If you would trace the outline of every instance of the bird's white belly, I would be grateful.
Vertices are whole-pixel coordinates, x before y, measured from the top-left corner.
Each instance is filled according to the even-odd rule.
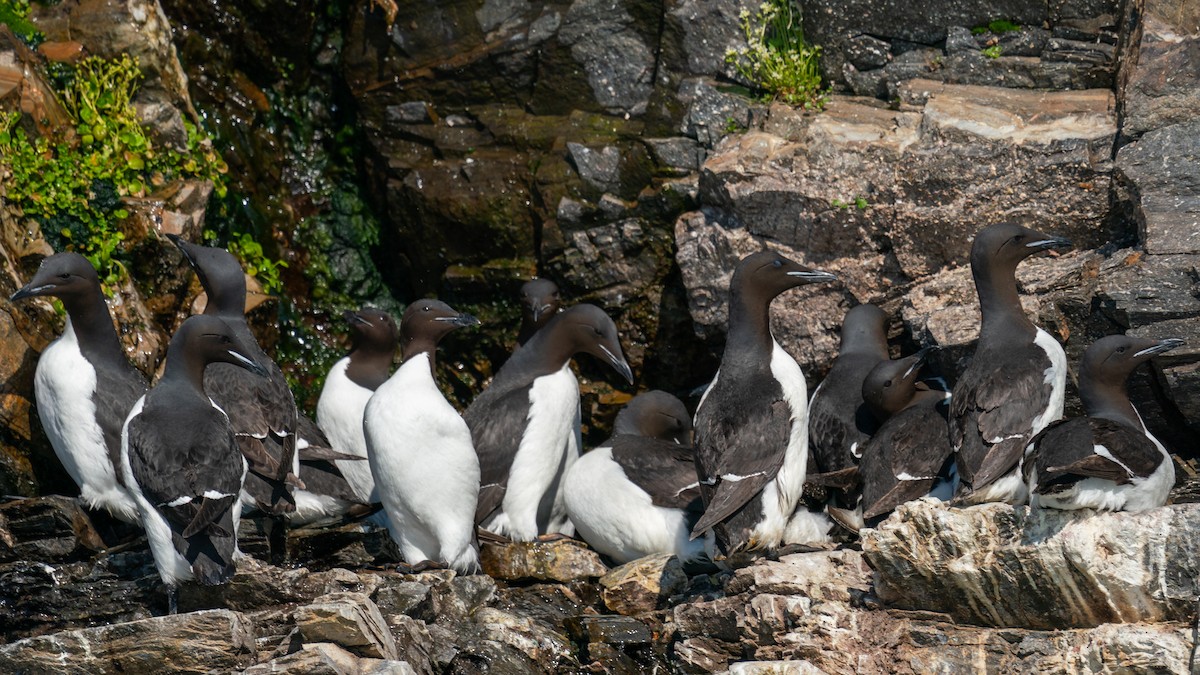
[[[501,533],[517,541],[531,541],[539,535],[538,512],[544,498],[561,505],[559,487],[563,474],[579,451],[579,395],[578,384],[568,364],[555,373],[537,378],[529,389],[530,407],[524,432],[510,470],[507,487],[502,505],[503,517],[497,520]],[[561,515],[551,512],[551,521],[560,520]]]
[[[349,363],[349,357],[344,357],[331,368],[325,382],[317,407],[317,422],[336,451],[366,458],[367,452],[363,429],[363,417],[366,406],[374,392],[353,382],[345,373]],[[358,497],[369,504],[378,502],[370,466],[366,461],[338,460],[335,464]]]
[[[69,320],[63,336],[49,345],[39,359],[35,375],[35,397],[42,425],[57,456],[70,476],[80,488],[82,500],[92,508],[102,508],[129,522],[137,522],[137,506],[120,485],[106,445],[102,429],[96,419],[96,406],[92,396],[97,384],[96,371],[80,351]]]
[[[474,549],[474,519],[480,482],[480,469],[468,427],[457,411],[446,401],[430,375],[427,356],[422,354],[406,362],[375,394],[366,407],[364,424],[369,466],[374,475],[379,497],[388,515],[390,530],[410,565],[426,560],[445,562],[461,572],[472,571],[477,564],[477,554]]]
[[[784,399],[791,411],[791,432],[782,465],[775,479],[765,486],[762,495],[763,520],[753,530],[751,540],[761,547],[775,548],[784,540],[791,520],[801,497],[807,470],[808,449],[807,390],[805,379],[799,365],[778,343],[774,342],[771,364],[771,373],[781,386]],[[826,533],[833,523],[825,519],[829,526],[824,529]]]
[[[563,484],[567,511],[578,532],[592,547],[622,564],[647,555],[662,553],[676,554],[681,560],[691,560],[711,552],[713,535],[710,531],[703,539],[689,540],[690,531],[683,510],[655,506],[647,493],[629,480],[620,465],[612,459],[612,448],[601,447],[583,455],[570,469]]]
[[[1056,340],[1043,330],[1038,328],[1035,337],[1034,343],[1044,351],[1052,364],[1045,370],[1045,383],[1051,384],[1052,388],[1050,399],[1043,413],[1034,419],[1030,436],[1038,433],[1052,422],[1062,418],[1064,404],[1066,379],[1068,370],[1065,353],[1061,345]]]

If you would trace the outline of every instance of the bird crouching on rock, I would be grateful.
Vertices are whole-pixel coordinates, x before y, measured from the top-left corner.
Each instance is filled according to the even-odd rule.
[[[1185,343],[1179,339],[1159,340],[1116,335],[1103,338],[1088,347],[1082,359],[1079,375],[1079,388],[1086,416],[1057,422],[1047,427],[1028,444],[1023,464],[1024,477],[1027,482],[1031,506],[1066,510],[1083,509],[1141,511],[1164,506],[1175,481],[1174,463],[1162,444],[1149,432],[1126,393],[1126,380],[1139,365]]]
[[[235,573],[236,533],[241,510],[240,494],[248,466],[236,442],[228,417],[205,393],[204,380],[220,374],[205,367],[219,362],[245,370],[257,377],[265,377],[268,372],[249,355],[254,350],[218,317],[201,315],[188,318],[169,343],[164,372],[159,382],[134,405],[124,425],[121,449],[121,468],[128,493],[135,502],[160,576],[167,587],[170,614],[176,613],[178,584],[193,580],[205,585],[225,584]]]

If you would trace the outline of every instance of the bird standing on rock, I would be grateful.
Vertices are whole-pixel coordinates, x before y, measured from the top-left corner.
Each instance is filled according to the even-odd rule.
[[[807,471],[808,457],[807,388],[800,366],[774,339],[770,327],[770,304],[780,293],[799,286],[836,280],[833,274],[804,267],[769,249],[749,256],[739,262],[730,282],[729,325],[724,353],[716,377],[703,397],[696,414],[696,463],[706,511],[691,533],[694,539],[713,529],[720,547],[727,555],[744,550],[778,548],[795,510],[807,523],[796,523],[795,531],[803,538],[814,542],[826,537],[831,523],[824,514],[797,511]]]
[[[1125,383],[1135,368],[1153,357],[1182,345],[1181,339],[1156,340],[1115,335],[1100,339],[1085,351],[1079,373],[1079,390],[1087,416],[1052,423],[1029,443],[1023,465],[1032,506],[1067,510],[1084,509],[1142,511],[1165,505],[1175,479],[1173,461],[1161,443],[1148,430],[1126,394]]]
[[[464,416],[470,428],[479,459],[482,476],[476,522],[485,529],[518,541],[530,541],[552,533],[568,535],[574,532],[563,502],[562,479],[581,452],[579,385],[569,363],[576,353],[589,353],[607,363],[632,384],[632,372],[623,355],[614,322],[599,308],[585,303],[560,312],[505,363],[486,390],[473,401]]]
[[[175,614],[177,584],[194,579],[205,586],[227,582],[235,572],[236,526],[241,510],[239,495],[248,468],[226,415],[205,393],[205,379],[218,376],[208,365],[222,362],[264,378],[268,372],[248,355],[254,350],[218,317],[201,315],[187,319],[170,341],[162,380],[134,405],[124,426],[121,450],[121,469],[129,494],[135,500],[159,574],[168,589],[170,613]]]
[[[858,469],[863,446],[878,429],[879,423],[864,401],[863,383],[871,369],[889,357],[885,330],[886,313],[872,304],[863,304],[850,309],[843,320],[839,352],[828,374],[812,394],[808,408],[810,453],[815,465],[808,467],[807,482],[828,488],[830,492],[827,509],[833,519],[854,530],[861,528],[860,491]]]
[[[460,573],[473,573],[479,569],[478,550],[475,534],[475,515],[480,483],[480,468],[468,426],[439,390],[433,373],[437,343],[453,329],[480,324],[475,317],[457,312],[443,302],[427,299],[414,302],[406,309],[400,325],[403,365],[373,394],[365,410],[363,424],[371,471],[388,518],[389,530],[409,565],[445,564]]]
[[[977,348],[968,366],[954,387],[949,418],[949,434],[960,482],[956,500],[968,504],[991,502],[1025,503],[1027,492],[1017,467],[1030,438],[1062,415],[1067,371],[1064,349],[1056,340],[1029,320],[1019,302],[1015,273],[1018,263],[1038,252],[1071,246],[1069,240],[1053,237],[1009,222],[987,227],[976,235],[969,261],[980,301],[982,321]]]
[[[688,535],[703,511],[692,450],[692,422],[680,399],[661,391],[649,391],[635,397],[618,413],[611,437],[576,461],[567,474],[564,489],[567,511],[579,535],[598,551],[621,563],[656,553],[671,553],[686,561],[712,554],[712,535],[702,540],[692,540]]]
[[[63,334],[42,352],[35,371],[34,391],[39,417],[57,457],[80,489],[80,498],[89,508],[105,510],[125,522],[138,523],[137,506],[125,490],[119,469],[121,429],[131,408],[147,389],[146,377],[129,362],[117,336],[96,271],[87,259],[74,252],[63,252],[45,258],[31,282],[11,296],[12,301],[45,295],[60,298],[68,315]]]
[[[399,331],[391,315],[379,309],[364,308],[356,312],[346,311],[345,316],[350,328],[352,347],[349,355],[336,362],[327,375],[317,406],[317,422],[327,435],[334,450],[367,459],[367,450],[363,427],[364,412],[368,402],[377,389],[388,380],[399,339]],[[364,461],[338,460],[337,465],[356,495],[365,503],[380,503],[369,463]]]

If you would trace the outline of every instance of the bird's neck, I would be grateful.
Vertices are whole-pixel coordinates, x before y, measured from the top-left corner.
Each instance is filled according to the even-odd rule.
[[[1003,328],[1002,332],[1009,332],[1014,330],[1031,335],[1036,332],[1036,328],[1026,315],[1021,305],[1014,270],[1002,269],[993,269],[987,263],[971,267],[980,302],[982,321],[981,331],[983,335],[995,334],[995,328]]]
[[[63,303],[68,315],[67,330],[72,331],[79,345],[80,351],[91,360],[111,359],[115,363],[128,362],[113,323],[112,317],[101,293],[97,291],[93,296],[73,302]]]
[[[1145,433],[1144,423],[1129,399],[1123,383],[1118,385],[1095,380],[1087,371],[1080,373],[1079,387],[1081,399],[1086,413],[1089,417],[1104,418],[1124,424]]]
[[[770,299],[765,300],[745,297],[736,294],[731,298],[726,345],[722,361],[722,370],[726,370],[728,365],[735,368],[758,367],[769,365],[774,346],[774,341],[770,327]]]

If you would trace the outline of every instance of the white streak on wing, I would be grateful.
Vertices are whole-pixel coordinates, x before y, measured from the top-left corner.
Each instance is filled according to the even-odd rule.
[[[679,496],[684,492],[691,489],[699,487],[700,483],[698,482],[694,482],[684,486],[675,493],[675,496]]]
[[[926,480],[936,477],[934,476],[914,476],[906,472],[902,472],[895,476],[897,480],[904,481],[913,481]]]
[[[182,496],[164,504],[169,507],[176,507],[184,505],[189,503],[192,501],[192,497],[188,496]]]
[[[987,443],[993,444],[997,444],[1007,440],[1018,438],[1022,438],[1027,435],[1024,433],[1020,433],[1016,434],[1012,434],[1007,436],[998,436],[992,439],[988,439]]]
[[[765,472],[760,471],[744,476],[731,473],[723,474],[720,480],[732,482],[739,482],[743,480],[757,476],[762,476]]]
[[[853,442],[850,448],[851,453],[856,459],[861,459],[862,455],[860,450],[858,449],[859,445],[858,442]]]
[[[1123,462],[1117,458],[1103,445],[1095,444],[1093,447],[1093,453],[1117,464],[1131,477],[1137,476],[1137,474],[1133,471]]]
[[[206,490],[202,496],[207,499],[216,500],[224,498],[233,496],[232,494],[226,493],[222,493],[218,491],[214,490]]]
[[[712,390],[720,375],[720,371],[718,370],[702,395],[697,408],[697,413],[693,420],[693,425],[698,418],[699,410],[703,407],[707,397]]]

